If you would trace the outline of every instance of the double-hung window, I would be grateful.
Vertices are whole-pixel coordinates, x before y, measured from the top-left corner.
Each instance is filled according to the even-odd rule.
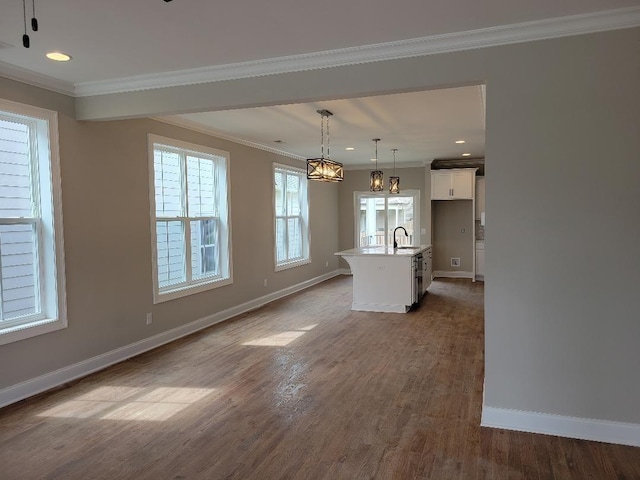
[[[310,263],[309,246],[308,197],[306,171],[289,166],[274,164],[274,198],[275,220],[275,257],[276,271],[304,264]]]
[[[154,280],[154,299],[156,303],[176,298],[232,283],[231,268],[228,187],[229,156],[226,152],[153,135],[149,135],[152,194],[151,200],[153,224]]]
[[[60,184],[57,127],[57,116],[55,112],[0,100],[0,345],[67,327],[66,308]]]

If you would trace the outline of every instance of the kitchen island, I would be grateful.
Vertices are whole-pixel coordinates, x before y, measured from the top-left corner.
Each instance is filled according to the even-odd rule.
[[[395,248],[378,246],[362,247],[342,251],[334,254],[343,257],[349,265],[353,276],[353,293],[352,310],[365,311],[405,313],[413,306],[417,305],[431,282],[432,261],[430,244],[420,246]]]

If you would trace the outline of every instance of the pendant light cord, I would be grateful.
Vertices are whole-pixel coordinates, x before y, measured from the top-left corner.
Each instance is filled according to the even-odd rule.
[[[396,153],[397,149],[392,149],[393,153],[394,163],[394,177],[396,174]]]
[[[324,118],[321,114],[321,158],[324,158]]]
[[[35,12],[35,0],[32,0],[32,15],[31,24],[33,32],[38,31],[38,23]]]
[[[330,142],[329,123],[329,116],[327,116],[326,119],[327,140],[327,159],[330,159]]]
[[[30,39],[27,33],[27,29],[26,10],[26,0],[23,0],[23,7],[24,29],[24,33],[22,37],[22,41],[24,49],[25,48],[29,48],[30,46]]]
[[[327,110],[317,110],[317,112],[321,117],[321,158],[324,158],[324,133],[325,117],[326,119],[327,143],[327,159],[330,159],[330,142],[329,121],[329,117],[333,114]]]

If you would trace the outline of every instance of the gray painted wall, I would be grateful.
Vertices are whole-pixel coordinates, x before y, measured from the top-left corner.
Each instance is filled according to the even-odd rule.
[[[640,286],[640,211],[640,29],[635,29],[499,48],[488,67],[486,154],[488,175],[486,181],[487,224],[486,239],[486,366],[485,403],[490,406],[574,416],[640,423],[640,311],[637,298]]]
[[[475,245],[473,232],[474,214],[471,200],[443,200],[431,202],[433,237],[433,271],[473,272],[473,252]],[[461,262],[459,268],[451,267],[451,257],[459,257]]]
[[[486,329],[485,402],[487,406],[640,423],[640,350],[637,345],[640,334],[637,295],[640,282],[640,216],[636,205],[640,204],[640,134],[640,49],[640,28],[415,58],[145,92],[78,99],[79,118],[131,116],[352,97],[487,82],[486,156],[488,221],[486,251],[485,315]],[[77,276],[69,291],[74,297],[75,322],[107,322],[114,331],[106,342],[99,343],[91,327],[108,330],[93,324],[64,341],[65,331],[0,348],[0,364],[18,365],[25,359],[27,366],[3,381],[5,385],[47,370],[43,360],[37,366],[23,350],[47,352],[48,365],[57,366],[85,357],[99,349],[122,344],[147,334],[143,327],[117,329],[142,315],[150,299],[150,281],[130,293],[143,298],[130,300],[135,307],[109,307],[110,317],[87,306],[80,294],[93,295],[97,303],[106,306],[115,292],[117,302],[129,294],[116,285],[102,290],[79,284],[82,274],[104,286],[97,273],[107,268],[109,278],[119,279],[110,265],[79,264],[91,260],[86,241],[97,239],[84,218],[68,219],[65,210],[66,246],[70,256],[68,274]],[[84,187],[68,172],[76,165],[91,181],[99,177],[83,161],[124,182],[126,198],[148,202],[136,189],[145,189],[146,167],[136,163],[137,153],[126,159],[113,159],[92,150],[78,138],[94,129],[70,121],[62,150],[74,160],[63,160],[63,191],[66,209],[84,210],[70,203],[89,201],[104,216],[97,219],[99,231],[122,220],[88,186]],[[118,247],[103,246],[114,259],[122,254],[143,258],[134,273],[141,277],[150,267],[147,226],[125,221],[136,228],[130,239],[116,239]],[[157,314],[165,319],[154,329],[183,320],[185,310],[191,315],[240,299],[240,292],[229,299],[214,292],[192,306],[182,304]],[[342,211],[350,188],[345,184],[321,192],[331,214],[337,215],[334,194]],[[235,243],[238,229],[250,236],[251,228],[235,226],[239,207],[233,206]],[[352,233],[340,231],[341,249],[353,241]],[[249,245],[237,248],[233,251],[251,255]],[[259,249],[254,258],[270,257],[271,253]],[[108,160],[127,169],[99,165]],[[159,124],[153,124],[157,134],[167,134]],[[233,186],[244,190],[258,181]],[[124,123],[138,129],[147,122]],[[143,206],[135,206],[136,215],[142,215]],[[224,142],[210,139],[219,149]],[[349,222],[340,217],[340,229]]]
[[[302,162],[151,120],[129,120],[106,122],[80,122],[60,113],[59,124],[67,289],[68,329],[0,346],[0,389],[120,347],[332,271],[338,268],[338,260],[333,254],[338,248],[338,202],[337,185],[312,181],[310,187],[311,264],[279,272],[274,271],[274,234],[272,204],[272,162],[303,166]],[[232,239],[234,284],[156,305],[152,304],[152,278],[147,141],[148,132],[230,152]],[[34,89],[33,104],[39,104],[39,89],[21,86],[21,92]],[[145,325],[146,312],[153,312],[153,325]],[[10,90],[3,85],[0,96],[11,99]],[[264,278],[268,278],[268,287],[263,286]]]

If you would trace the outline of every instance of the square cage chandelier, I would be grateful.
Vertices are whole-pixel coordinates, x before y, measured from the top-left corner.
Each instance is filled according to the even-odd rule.
[[[329,117],[333,115],[329,110],[316,110],[321,117],[321,157],[317,158],[307,159],[307,179],[334,183],[343,181],[344,177],[344,169],[343,164],[330,159],[329,140]],[[324,157],[324,128],[326,118],[327,142],[327,158]]]

